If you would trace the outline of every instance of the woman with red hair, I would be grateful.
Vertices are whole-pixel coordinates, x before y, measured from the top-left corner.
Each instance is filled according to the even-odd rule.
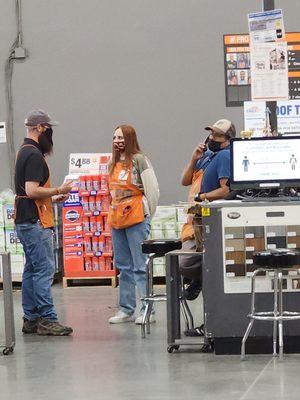
[[[109,173],[109,187],[111,199],[108,221],[111,227],[115,264],[120,272],[119,281],[119,304],[120,308],[116,315],[110,318],[109,322],[113,324],[129,322],[142,323],[143,303],[139,316],[134,316],[136,305],[136,286],[141,298],[146,295],[146,255],[142,253],[141,243],[149,238],[150,228],[150,218],[154,215],[159,197],[159,190],[156,177],[150,162],[146,156],[141,151],[134,128],[129,125],[122,125],[116,128],[113,138],[112,158]],[[149,322],[154,322],[154,315],[152,315]]]

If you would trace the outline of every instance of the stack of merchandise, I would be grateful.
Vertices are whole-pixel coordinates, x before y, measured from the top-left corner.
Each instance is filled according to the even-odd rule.
[[[176,239],[180,238],[181,231],[183,224],[187,221],[187,216],[184,212],[183,207],[177,206],[158,206],[155,214],[151,222],[151,239]],[[165,257],[162,257],[154,259],[154,276],[165,276],[165,268],[166,266]]]
[[[54,203],[53,205],[54,217],[54,227],[53,244],[55,263],[55,273],[60,273],[62,272],[63,260],[63,253],[62,232],[62,204],[60,203]]]
[[[0,204],[0,251],[5,251],[10,252],[11,256],[11,262],[12,280],[21,280],[21,274],[23,273],[24,265],[24,254],[23,247],[20,242],[17,236],[14,226],[14,210],[13,197],[8,199],[1,199]],[[2,269],[0,272],[2,278]]]
[[[71,277],[80,279],[80,277],[107,276],[115,275],[112,259],[112,241],[110,232],[107,221],[109,206],[108,175],[108,156],[101,156],[100,161],[99,170],[98,174],[88,175],[79,175],[76,185],[73,189],[69,198],[64,204],[63,213],[64,269],[66,277]]]
[[[25,262],[25,257],[23,247],[19,240],[15,229],[14,218],[14,198],[15,196],[11,190],[6,190],[0,194],[0,252],[10,252],[11,256],[11,261],[12,281],[21,281]],[[60,209],[58,205],[54,205],[55,225],[54,245],[55,263],[55,272],[60,272],[62,263],[60,255],[62,248],[62,236],[59,214],[60,216]],[[0,277],[2,277],[2,271],[0,271]]]

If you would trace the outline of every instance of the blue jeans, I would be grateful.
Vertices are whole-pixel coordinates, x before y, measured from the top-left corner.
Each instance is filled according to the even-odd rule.
[[[112,236],[114,252],[114,257],[116,266],[119,270],[120,274],[119,279],[119,299],[120,309],[127,314],[131,315],[135,312],[136,304],[136,286],[140,297],[144,297],[146,294],[146,265],[147,255],[142,253],[141,243],[149,238],[150,226],[150,218],[146,216],[146,219],[142,222],[125,229],[112,229]],[[144,304],[141,309],[144,310]]]
[[[51,290],[51,286],[53,281],[55,266],[53,250],[53,241],[52,237],[53,233],[51,229],[44,229],[38,221],[37,223],[24,223],[16,225],[17,235],[23,246],[26,259],[22,281],[22,303],[25,318],[31,321],[41,317],[57,322],[57,316],[52,297]]]

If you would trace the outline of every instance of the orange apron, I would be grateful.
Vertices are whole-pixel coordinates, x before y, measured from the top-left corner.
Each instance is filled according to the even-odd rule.
[[[51,198],[34,200],[36,206],[38,211],[39,219],[44,229],[45,228],[52,228],[54,225],[54,220],[52,202],[51,196]],[[16,216],[16,212],[17,206],[18,201],[17,200],[21,198],[30,198],[27,196],[20,196],[16,195],[15,202],[15,211],[14,215]],[[50,170],[49,172],[49,177],[45,184],[41,187],[49,188],[51,187],[50,176]],[[32,146],[30,147],[35,147],[35,146],[28,144],[29,145],[24,145],[20,148]],[[22,189],[25,191],[25,188]]]
[[[108,223],[112,228],[119,229],[124,229],[144,221],[143,196],[143,192],[136,186],[132,182],[132,163],[129,167],[124,165],[122,162],[117,162],[109,180],[109,188],[111,197],[111,201],[108,218]]]
[[[202,169],[193,173],[192,184],[190,188],[188,198],[188,202],[193,202],[194,200],[195,195],[200,192],[201,188],[201,185],[204,171]],[[187,222],[183,225],[181,233],[181,238],[182,242],[184,242],[188,240],[191,240],[195,238],[195,233],[193,223],[193,218],[192,216],[188,216]]]

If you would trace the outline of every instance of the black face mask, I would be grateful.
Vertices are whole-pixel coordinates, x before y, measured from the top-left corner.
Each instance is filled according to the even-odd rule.
[[[207,145],[210,151],[211,150],[213,152],[217,152],[221,150],[221,146],[223,142],[218,142],[211,139],[209,139]]]
[[[116,143],[115,141],[114,145],[115,149],[120,152],[123,152],[125,149],[125,143],[124,141],[122,142]]]
[[[52,138],[53,132],[52,128],[48,128],[43,132],[41,133],[38,139],[39,144],[41,148],[43,155],[50,154],[52,153],[53,149],[53,142]]]

